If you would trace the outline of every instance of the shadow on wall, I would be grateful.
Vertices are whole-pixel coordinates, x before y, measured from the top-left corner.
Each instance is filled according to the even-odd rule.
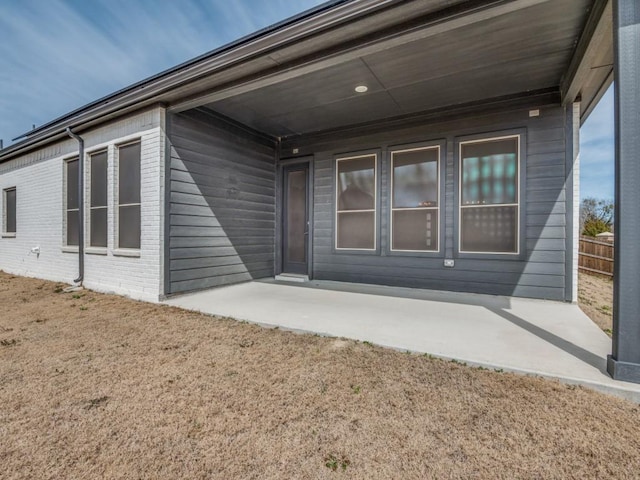
[[[258,137],[225,122],[205,109],[198,109],[172,116],[170,121],[171,159],[170,171],[171,179],[170,195],[169,284],[171,294],[273,276],[274,262],[275,198],[275,146]]]

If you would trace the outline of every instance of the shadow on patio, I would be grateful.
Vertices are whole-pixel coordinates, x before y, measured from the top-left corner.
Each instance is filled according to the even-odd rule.
[[[365,341],[395,349],[424,353],[486,367],[542,376],[582,385],[634,400],[640,400],[640,386],[612,380],[606,373],[606,355],[610,353],[611,341],[576,305],[566,303],[484,295],[399,288],[321,281],[293,284],[269,280],[262,280],[170,298],[165,303],[179,307],[291,330]]]

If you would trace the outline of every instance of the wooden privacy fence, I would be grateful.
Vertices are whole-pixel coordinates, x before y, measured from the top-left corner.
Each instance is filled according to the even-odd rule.
[[[613,276],[613,266],[614,246],[613,242],[608,242],[582,236],[579,242],[579,269],[586,272],[610,276]]]

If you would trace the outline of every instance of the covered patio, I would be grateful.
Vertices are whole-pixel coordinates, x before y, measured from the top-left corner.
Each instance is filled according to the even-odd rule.
[[[182,130],[220,118],[265,145],[273,140],[276,156],[274,223],[269,219],[262,234],[275,226],[274,258],[267,252],[258,267],[252,267],[257,246],[245,246],[243,235],[228,235],[230,251],[237,257],[233,282],[265,277],[265,265],[273,260],[275,275],[286,269],[287,244],[283,241],[282,170],[305,161],[308,180],[305,259],[296,269],[313,279],[499,294],[497,298],[458,294],[404,293],[402,308],[417,308],[398,325],[384,322],[399,312],[397,290],[316,281],[314,289],[257,282],[169,301],[174,304],[290,328],[351,337],[476,363],[537,373],[624,391],[629,387],[606,378],[605,371],[617,379],[640,382],[640,297],[638,289],[640,221],[638,216],[640,169],[639,101],[640,8],[635,0],[515,0],[476,2],[335,2],[309,19],[300,17],[258,37],[251,49],[242,45],[232,54],[245,56],[222,75],[205,76],[188,88],[189,98],[172,101],[168,109]],[[377,160],[375,145],[381,151],[421,138],[442,140],[447,176],[442,182],[442,228],[436,241],[442,244],[439,255],[424,255],[416,261],[390,253],[385,232],[373,238],[378,259],[339,251],[335,223],[334,162],[338,153],[363,151]],[[576,302],[579,183],[578,129],[616,76],[616,264],[613,341],[594,328],[575,305],[507,299],[507,295]],[[526,163],[522,168],[522,212],[516,260],[466,255],[460,247],[457,174],[459,138],[479,132],[503,132],[520,127],[527,132]],[[166,294],[231,283],[219,278],[209,279],[200,261],[184,261],[173,245],[201,245],[196,238],[184,239],[184,223],[167,240],[169,269]],[[188,174],[188,148],[179,146],[172,159]],[[301,307],[290,314],[275,302],[279,297]],[[317,313],[312,306],[322,306],[324,322],[304,320]],[[343,302],[343,309],[323,303],[327,294]],[[381,223],[384,228],[390,206],[380,202]],[[384,315],[366,307],[382,302]],[[373,331],[369,322],[374,317],[381,320]],[[211,211],[224,210],[208,200]]]
[[[565,303],[474,294],[468,294],[323,281],[300,283],[264,280],[225,287],[177,297],[163,302],[170,305],[214,315],[227,316],[263,325],[301,332],[354,339],[400,350],[428,354],[477,366],[540,376],[586,387],[640,402],[640,385],[614,380],[607,374],[606,367],[612,340],[602,331],[575,305]]]

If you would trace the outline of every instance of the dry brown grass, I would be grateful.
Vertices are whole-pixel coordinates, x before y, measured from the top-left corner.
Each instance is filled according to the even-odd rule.
[[[612,332],[613,312],[613,281],[608,277],[580,272],[578,288],[579,294],[579,305],[583,312],[588,316],[603,330],[610,336]]]
[[[637,405],[583,389],[536,378],[493,372],[375,347],[353,341],[296,334],[90,292],[62,294],[54,283],[0,274],[0,476],[5,479],[128,478],[256,478],[365,478],[637,478],[640,467],[640,416]]]

